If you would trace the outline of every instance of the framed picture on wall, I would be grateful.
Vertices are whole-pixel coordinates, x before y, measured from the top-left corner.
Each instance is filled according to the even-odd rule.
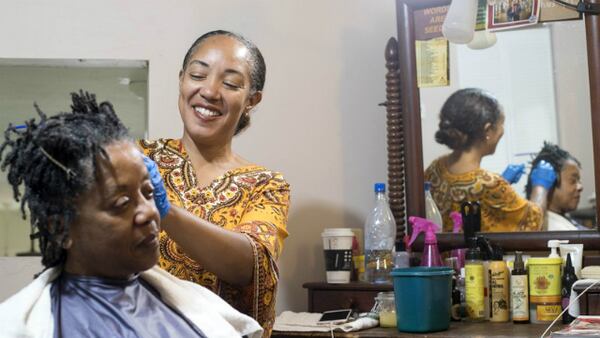
[[[523,27],[536,24],[539,19],[539,0],[498,0],[493,3],[488,5],[487,15],[488,29],[493,31]]]

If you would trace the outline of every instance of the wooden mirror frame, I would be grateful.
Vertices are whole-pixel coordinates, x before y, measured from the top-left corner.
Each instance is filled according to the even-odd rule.
[[[414,23],[413,11],[421,9],[449,5],[452,0],[396,0],[398,43],[392,37],[386,48],[386,56],[388,71],[386,78],[387,89],[388,135],[388,171],[390,206],[397,220],[398,240],[404,232],[407,215],[425,216],[424,189],[424,174],[420,102],[420,94],[417,82]],[[584,15],[586,32],[591,108],[592,135],[594,159],[595,191],[600,191],[600,15],[590,14]],[[568,239],[572,243],[583,243],[585,249],[600,249],[600,226],[595,230],[584,231],[485,233],[485,236],[508,251],[519,250],[546,250],[548,239]],[[437,236],[440,250],[446,250],[465,246],[463,234],[442,233]],[[600,195],[596,200],[596,219],[599,219]],[[591,4],[599,4],[600,0],[584,0]],[[422,240],[417,242],[417,249],[422,246]],[[409,235],[412,230],[408,227]]]

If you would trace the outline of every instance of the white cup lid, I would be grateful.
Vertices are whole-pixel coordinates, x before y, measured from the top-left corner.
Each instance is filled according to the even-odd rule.
[[[351,228],[326,228],[321,235],[323,237],[345,237],[350,236],[348,237],[353,237],[354,235]]]

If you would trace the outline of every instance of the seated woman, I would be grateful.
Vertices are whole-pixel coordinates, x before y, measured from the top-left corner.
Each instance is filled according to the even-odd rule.
[[[256,321],[238,312],[212,292],[196,284],[180,280],[156,266],[159,254],[160,217],[153,198],[153,186],[141,153],[114,112],[110,103],[104,102],[98,106],[92,94],[73,94],[72,112],[48,117],[38,109],[40,121],[29,120],[24,129],[10,126],[5,133],[5,140],[0,149],[3,170],[8,168],[8,180],[25,216],[25,205],[29,210],[31,226],[38,231],[33,236],[39,238],[42,262],[46,268],[34,281],[0,305],[0,324],[4,337],[216,337],[262,336],[262,330]],[[24,193],[19,189],[23,183]]]
[[[543,147],[532,162],[532,167],[541,161],[545,161],[551,164],[557,176],[557,180],[551,187],[547,197],[547,209],[543,229],[550,231],[575,230],[588,229],[580,225],[573,219],[569,217],[567,213],[576,209],[578,205],[583,188],[580,175],[581,166],[579,161],[568,152],[556,145],[545,142]],[[526,193],[529,197],[532,191],[531,178],[529,178],[526,187]]]
[[[482,157],[494,154],[496,147],[504,132],[504,115],[498,101],[490,94],[480,89],[470,88],[459,90],[450,96],[444,104],[440,113],[439,129],[435,135],[436,141],[449,147],[453,152],[433,161],[425,171],[425,179],[431,182],[431,193],[442,215],[444,231],[452,231],[452,221],[449,216],[451,211],[460,211],[461,204],[466,201],[478,201],[481,206],[481,231],[492,232],[517,231],[535,231],[541,229],[546,202],[547,193],[556,178],[551,166],[542,160],[532,172],[532,193],[529,201],[519,196],[502,176],[480,168]]]

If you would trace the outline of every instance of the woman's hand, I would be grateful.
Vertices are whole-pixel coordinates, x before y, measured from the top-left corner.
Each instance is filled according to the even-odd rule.
[[[154,189],[153,194],[155,203],[160,215],[162,220],[167,214],[171,207],[167,197],[167,194],[165,189],[163,180],[158,169],[158,167],[155,162],[148,157],[144,155],[143,160],[149,173],[149,177]]]
[[[548,190],[549,190],[553,187],[556,180],[557,176],[554,169],[551,164],[544,160],[541,160],[532,171],[530,175],[531,181],[532,186],[541,186]]]
[[[518,182],[522,175],[525,170],[525,165],[523,164],[509,164],[502,174],[502,176],[509,184],[513,184]]]

